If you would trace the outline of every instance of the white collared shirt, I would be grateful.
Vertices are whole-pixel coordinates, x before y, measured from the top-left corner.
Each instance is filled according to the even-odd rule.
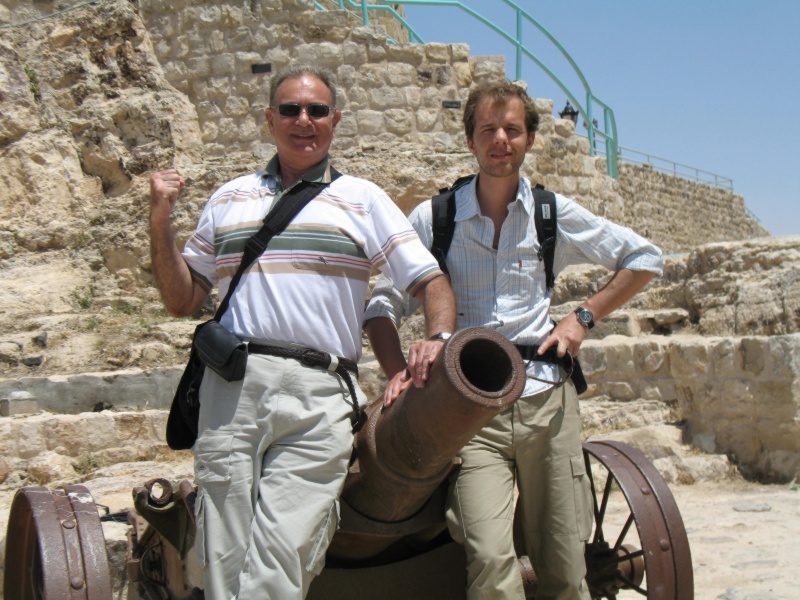
[[[497,249],[493,249],[494,227],[492,220],[481,215],[476,194],[476,179],[456,191],[456,227],[446,260],[457,305],[457,329],[480,326],[499,332],[515,344],[530,345],[543,343],[553,328],[550,316],[550,290],[546,289],[544,262],[537,258],[539,247],[533,216],[534,200],[529,181],[521,177],[517,197],[509,206],[509,213],[502,227]],[[595,215],[567,197],[556,193],[557,231],[554,270],[556,276],[568,265],[587,263],[602,265],[613,272],[623,268],[663,273],[663,260],[660,249],[631,230]],[[365,315],[365,320],[378,316],[389,317],[399,324],[402,317],[412,314],[418,306],[417,301],[394,288],[390,279],[382,276],[376,285]],[[409,219],[427,248],[432,246],[431,203],[428,199],[411,212]],[[528,375],[551,381],[558,380],[558,367],[537,361],[528,365]],[[546,390],[551,385],[528,378],[523,395],[528,396]]]

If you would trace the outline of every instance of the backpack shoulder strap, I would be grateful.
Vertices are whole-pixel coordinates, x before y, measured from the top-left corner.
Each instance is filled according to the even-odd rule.
[[[539,260],[545,260],[546,285],[548,289],[554,288],[555,278],[553,269],[557,230],[557,214],[555,194],[546,190],[539,183],[532,189],[535,205],[534,220],[540,247],[538,254]]]
[[[432,198],[432,229],[433,239],[430,251],[439,264],[440,268],[445,274],[449,275],[445,260],[454,234],[456,209],[455,204],[455,196],[456,190],[470,182],[476,175],[471,175],[458,178],[451,187],[439,189],[440,193]]]

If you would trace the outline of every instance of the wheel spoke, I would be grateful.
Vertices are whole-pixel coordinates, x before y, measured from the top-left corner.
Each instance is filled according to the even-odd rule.
[[[615,544],[613,549],[615,552],[621,547],[624,540],[630,528],[634,521],[634,517],[631,512],[628,517],[624,526],[621,531]]]

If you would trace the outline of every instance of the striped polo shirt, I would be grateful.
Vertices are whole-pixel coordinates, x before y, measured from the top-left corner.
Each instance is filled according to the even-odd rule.
[[[222,324],[244,339],[265,342],[272,340],[305,345],[357,361],[361,353],[361,327],[369,280],[373,267],[385,273],[411,296],[425,283],[442,272],[400,210],[378,186],[363,179],[344,175],[334,181],[303,208],[282,234],[273,238],[262,255],[244,274],[222,319]],[[184,246],[183,255],[196,281],[208,290],[218,284],[220,299],[224,296],[239,265],[246,242],[261,227],[263,219],[282,190],[276,155],[264,171],[239,177],[222,186],[212,195],[201,216],[196,230]],[[327,159],[302,176],[304,180],[331,182]]]

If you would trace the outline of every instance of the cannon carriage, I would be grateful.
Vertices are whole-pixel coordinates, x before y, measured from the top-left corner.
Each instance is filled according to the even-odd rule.
[[[500,335],[478,327],[460,331],[450,338],[431,369],[429,381],[424,389],[410,388],[386,411],[378,401],[368,407],[368,419],[356,438],[354,455],[342,495],[340,524],[327,553],[326,566],[309,590],[309,600],[464,599],[465,565],[463,549],[448,536],[444,515],[448,476],[459,466],[456,456],[461,447],[496,414],[511,406],[523,392],[525,369],[516,348]],[[194,504],[196,490],[190,481],[174,482],[157,478],[133,489],[134,508],[123,515],[100,515],[89,490],[80,484],[52,489],[40,487],[21,488],[16,494],[9,517],[4,586],[4,600],[105,600],[113,597],[101,521],[123,518],[129,523],[127,562],[128,596],[130,600],[189,600],[202,598],[202,573],[193,551],[195,533]],[[672,494],[652,464],[638,450],[620,442],[596,441],[583,444],[587,475],[591,478],[594,507],[594,531],[586,545],[587,581],[593,598],[638,598],[688,600],[693,598],[692,562],[685,528]],[[515,542],[527,598],[536,598],[536,575],[524,551],[523,531],[515,525]]]

